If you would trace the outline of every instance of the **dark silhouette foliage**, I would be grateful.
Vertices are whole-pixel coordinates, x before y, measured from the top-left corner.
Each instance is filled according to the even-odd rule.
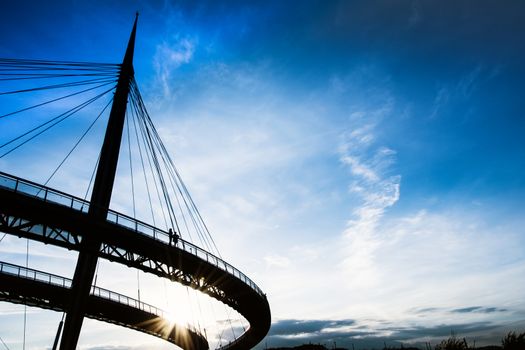
[[[515,332],[509,332],[502,340],[502,346],[504,350],[521,350],[525,349],[525,332],[520,334],[516,334]]]
[[[465,338],[460,339],[455,336],[455,334],[453,334],[447,339],[442,341],[437,346],[436,344],[435,350],[465,350],[469,349],[467,342]]]

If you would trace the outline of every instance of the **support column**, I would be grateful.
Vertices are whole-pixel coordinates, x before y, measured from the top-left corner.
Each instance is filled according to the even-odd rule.
[[[95,179],[88,215],[94,220],[105,220],[107,216],[114,182],[120,147],[131,80],[134,74],[133,65],[133,57],[138,13],[137,13],[122,64],[105,135]],[[72,350],[76,348],[84,317],[86,307],[96,268],[98,257],[95,253],[101,250],[101,241],[86,234],[82,239],[81,246],[73,279],[69,302],[60,346],[60,350]]]

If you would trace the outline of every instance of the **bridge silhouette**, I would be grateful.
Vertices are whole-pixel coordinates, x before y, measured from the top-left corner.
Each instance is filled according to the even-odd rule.
[[[219,349],[250,349],[262,340],[270,328],[271,318],[269,304],[265,294],[250,278],[218,256],[185,239],[170,229],[165,230],[109,208],[128,104],[133,101],[135,110],[144,110],[134,80],[133,55],[138,16],[137,14],[122,64],[116,65],[118,75],[103,145],[101,150],[90,201],[4,172],[0,172],[0,231],[10,235],[79,252],[73,279],[0,261],[0,301],[22,304],[66,313],[60,344],[60,350],[67,350],[76,348],[84,317],[119,325],[162,338],[184,349],[194,350],[209,349],[207,336],[197,329],[186,325],[173,324],[165,312],[158,308],[121,294],[92,285],[98,259],[105,259],[173,281],[205,294],[239,312],[251,324],[245,332]],[[22,60],[21,67],[30,71],[44,61]],[[17,64],[16,60],[0,59],[5,71]],[[60,327],[53,348],[57,347],[61,329]],[[103,79],[94,78],[95,83],[104,83]],[[167,195],[166,187],[161,187],[163,195]],[[74,69],[83,69],[80,63]],[[46,63],[47,70],[53,63]],[[15,113],[1,115],[2,118]],[[66,86],[76,86],[67,82]]]

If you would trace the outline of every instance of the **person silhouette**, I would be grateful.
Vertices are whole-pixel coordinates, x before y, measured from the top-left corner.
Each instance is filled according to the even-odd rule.
[[[169,243],[170,247],[173,243],[173,245],[176,245],[178,241],[178,237],[177,233],[174,233],[172,229],[173,228],[170,228],[168,234],[169,232]]]

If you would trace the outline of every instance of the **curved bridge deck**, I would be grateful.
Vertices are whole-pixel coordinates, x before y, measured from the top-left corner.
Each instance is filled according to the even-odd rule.
[[[62,192],[55,190],[0,172],[0,230],[7,233],[78,251],[83,236],[94,235],[103,242],[100,251],[90,253],[187,285],[211,296],[235,309],[249,321],[251,327],[233,342],[223,347],[225,349],[248,349],[260,342],[269,330],[271,321],[269,305],[265,295],[259,287],[245,275],[227,262],[187,241],[180,239],[174,244],[170,244],[168,232],[114,211],[109,210],[107,220],[94,221],[87,214],[89,202]]]
[[[162,338],[185,349],[208,350],[208,343],[204,336],[195,329],[186,328],[180,325],[172,324],[166,319],[163,311],[155,307],[124,295],[93,286],[89,297],[86,317],[95,319],[123,326]],[[3,262],[0,262],[0,300],[28,305],[58,311],[64,311],[64,307],[68,304],[71,280],[60,276]]]

